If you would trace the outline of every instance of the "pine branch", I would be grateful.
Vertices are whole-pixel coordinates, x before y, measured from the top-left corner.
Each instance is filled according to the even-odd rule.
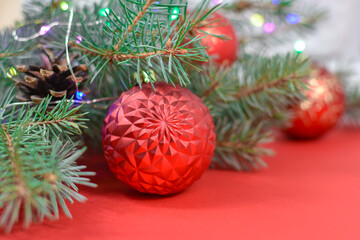
[[[225,148],[236,149],[240,149],[244,148],[245,144],[241,142],[235,142],[221,141],[217,141],[216,146],[220,148]]]
[[[59,103],[50,111],[49,107],[50,99],[45,99],[38,105],[30,108],[20,107],[11,103],[14,96],[14,88],[10,88],[0,85],[4,93],[0,98],[0,157],[2,161],[0,168],[0,205],[3,209],[0,221],[0,226],[4,227],[6,232],[10,232],[12,227],[23,214],[24,227],[28,227],[32,221],[41,221],[45,218],[54,219],[59,218],[59,206],[63,209],[66,215],[71,216],[64,200],[72,201],[84,201],[85,197],[77,193],[78,189],[76,185],[96,186],[85,176],[92,176],[92,172],[80,172],[85,166],[76,166],[76,161],[86,149],[79,147],[79,143],[65,140],[72,140],[69,135],[76,134],[81,134],[80,128],[83,127],[83,114],[77,114],[79,107],[72,108],[72,103],[64,100]]]
[[[31,49],[35,47],[35,42],[33,41],[29,41],[25,43],[21,43],[15,40],[9,30],[5,30],[0,36],[0,61],[6,59],[12,58],[23,54],[29,51],[31,51]]]
[[[1,134],[4,139],[7,146],[7,153],[11,163],[11,166],[13,170],[15,176],[15,180],[17,192],[20,199],[25,199],[29,197],[29,191],[25,184],[25,182],[22,175],[20,162],[17,155],[15,151],[15,147],[13,141],[11,137],[5,128],[3,124],[1,124]]]
[[[10,31],[11,30],[6,30],[0,33],[0,78],[5,78],[9,68],[13,66],[12,62],[16,61],[17,59],[18,58],[23,57],[36,46],[34,41],[27,41],[26,43],[22,43],[15,40],[12,35]]]
[[[350,63],[343,63],[337,65],[334,73],[341,82],[344,89],[345,99],[345,111],[342,117],[341,122],[344,126],[355,127],[360,127],[360,86],[353,82],[355,74],[354,70]]]
[[[207,103],[214,117],[228,116],[233,119],[240,119],[244,120],[262,118],[272,118],[285,111],[288,106],[303,98],[302,89],[306,87],[301,79],[309,73],[309,65],[307,61],[300,59],[297,55],[291,56],[289,55],[285,57],[276,56],[272,58],[250,58],[245,62],[240,65],[225,69],[218,69],[210,66],[205,71],[206,74],[201,75],[201,80],[194,82],[191,89]],[[193,78],[195,79],[197,73],[194,73]]]
[[[171,39],[169,39],[166,48],[166,50],[147,52],[142,53],[138,54],[117,54],[111,51],[108,51],[104,53],[90,50],[77,45],[72,42],[70,44],[73,48],[81,50],[87,54],[95,56],[101,56],[109,60],[109,63],[119,62],[131,59],[134,60],[139,59],[143,59],[148,58],[154,56],[167,56],[171,55],[175,57],[181,55],[185,55],[189,52],[185,49],[177,49],[172,47],[171,44]]]
[[[226,117],[215,119],[217,138],[217,145],[214,158],[210,167],[228,169],[234,169],[240,171],[249,171],[260,168],[260,166],[264,167],[268,166],[261,159],[262,156],[271,155],[273,152],[260,146],[259,144],[271,141],[270,134],[266,130],[263,124],[259,124],[251,121],[232,121]]]
[[[0,60],[4,59],[5,58],[13,57],[23,54],[23,52],[14,52],[10,53],[0,53]]]
[[[112,70],[116,71],[126,78],[136,72],[136,77],[130,77],[128,82],[121,80],[120,86],[125,87],[125,90],[135,84],[141,85],[141,74],[145,73],[149,76],[156,76],[149,79],[152,84],[158,77],[166,82],[177,83],[184,86],[189,84],[190,80],[187,74],[184,70],[183,65],[189,65],[200,72],[200,68],[194,65],[191,61],[204,61],[205,57],[198,47],[193,47],[195,42],[199,41],[201,37],[194,37],[184,45],[184,40],[188,32],[193,28],[193,24],[189,19],[175,20],[171,19],[174,15],[171,10],[177,8],[179,19],[186,10],[186,2],[182,0],[176,1],[166,1],[154,4],[150,1],[145,3],[136,2],[137,8],[132,6],[135,4],[120,3],[121,6],[112,8],[107,15],[107,24],[104,25],[102,31],[99,32],[98,28],[85,26],[72,35],[73,39],[71,44],[73,49],[87,55],[90,62],[97,69],[91,77],[91,83],[96,80],[96,84],[102,84],[112,80],[107,78],[107,74]],[[79,35],[84,36],[82,42],[75,43],[75,36]],[[98,33],[89,34],[94,31]],[[116,79],[122,79],[117,76]],[[96,36],[95,40],[92,36]]]
[[[55,105],[53,109],[49,110],[49,107],[51,103],[51,98],[49,97],[44,99],[40,104],[34,107],[26,108],[22,107],[21,112],[16,114],[21,121],[17,120],[12,122],[7,123],[7,126],[11,128],[17,128],[22,127],[26,129],[26,131],[36,131],[39,129],[45,129],[49,131],[54,137],[63,137],[70,141],[72,135],[81,135],[82,133],[81,128],[86,128],[85,123],[86,119],[84,117],[87,113],[77,113],[82,106],[73,107],[73,103],[64,99]],[[10,106],[15,106],[11,104]],[[10,107],[6,106],[8,108]]]
[[[131,24],[129,25],[122,38],[120,38],[119,42],[114,48],[118,50],[120,48],[119,44],[120,46],[122,43],[122,39],[126,39],[127,35],[132,32],[133,28],[140,20],[144,15],[155,0],[148,0],[141,11],[138,14],[133,20]]]
[[[220,68],[211,66],[205,66],[204,74],[194,73],[192,79],[197,79],[191,86],[194,92],[201,97],[210,110],[216,126],[217,144],[216,152],[212,165],[213,167],[231,169],[250,171],[266,165],[261,159],[262,156],[272,154],[269,150],[261,147],[261,143],[270,141],[271,127],[279,123],[279,119],[287,115],[288,106],[293,104],[303,97],[302,91],[306,86],[301,79],[309,74],[309,63],[297,55],[288,55],[284,57],[276,56],[271,58],[263,57],[251,57],[230,68]]]
[[[248,97],[254,94],[257,94],[262,92],[271,88],[276,88],[281,87],[287,84],[291,81],[297,80],[302,78],[306,76],[308,74],[304,74],[301,76],[299,76],[295,74],[289,76],[273,80],[273,81],[262,84],[260,84],[252,88],[246,88],[242,89],[237,93],[233,96],[237,99],[247,98]]]

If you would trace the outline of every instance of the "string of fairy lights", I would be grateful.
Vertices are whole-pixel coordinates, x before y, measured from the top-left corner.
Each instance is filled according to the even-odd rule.
[[[254,26],[262,29],[264,33],[269,34],[275,33],[276,29],[276,26],[274,22],[268,21],[265,20],[264,16],[259,13],[253,13],[249,18],[250,23]],[[12,34],[15,40],[23,42],[40,37],[48,33],[53,27],[61,25],[67,25],[67,23],[62,23],[57,21],[41,26],[38,32],[31,35],[27,37],[21,37],[17,35],[17,30],[13,30]],[[299,14],[291,13],[286,15],[286,19],[287,23],[293,25],[298,24],[302,22],[302,18]],[[303,52],[306,48],[306,43],[300,39],[295,41],[293,46],[295,51],[299,53]],[[177,7],[170,8],[170,19],[174,20],[178,19],[181,10]],[[59,3],[59,8],[63,11],[69,11],[70,7],[69,3],[65,1]],[[101,8],[98,14],[102,17],[107,17],[111,10],[108,8]],[[6,75],[10,78],[18,74],[14,67],[10,67],[7,71]],[[212,0],[211,4],[216,5],[221,4],[224,0]],[[76,94],[76,98],[81,101],[84,96],[85,95],[80,92]],[[281,4],[283,0],[272,0],[272,4],[277,5]],[[105,22],[108,26],[110,23],[106,21],[96,21],[95,23],[91,23],[96,25]],[[84,39],[79,35],[76,39],[76,43],[79,43]],[[152,6],[156,6],[160,2],[156,1]],[[36,22],[40,24],[40,21]]]
[[[275,23],[271,22],[265,22],[265,21],[264,17],[260,14],[259,13],[255,13],[251,15],[249,21],[250,19],[251,24],[255,26],[256,27],[262,27],[264,32],[268,34],[274,33],[276,29]],[[286,15],[286,20],[288,24],[295,25],[301,23],[302,19],[300,15],[292,13]],[[299,39],[294,42],[294,50],[299,53],[303,52],[306,48],[306,44],[303,40]],[[278,0],[273,0],[273,4],[274,2],[276,3],[280,1]]]
[[[265,21],[265,17],[259,13],[253,13],[249,18],[250,23],[254,26],[257,27],[262,28],[263,32],[267,34],[270,34],[275,33],[276,29],[276,25],[274,22],[270,21]],[[293,13],[291,13],[286,15],[286,20],[288,24],[294,25],[302,23],[303,19],[300,15]],[[299,53],[303,52],[306,48],[306,44],[302,39],[298,39],[293,43],[293,47],[296,52]],[[271,3],[276,6],[286,1],[284,0],[272,0]],[[212,0],[211,2],[213,6],[224,3],[223,2],[223,0]]]

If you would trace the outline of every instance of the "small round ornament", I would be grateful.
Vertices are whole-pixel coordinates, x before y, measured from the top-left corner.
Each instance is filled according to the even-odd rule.
[[[154,83],[155,91],[150,84],[143,84],[141,88],[137,86],[122,94],[118,100],[113,103],[104,122],[102,133],[102,140],[105,157],[111,169],[119,179],[128,186],[141,192],[163,195],[171,194],[181,191],[200,178],[209,165],[214,153],[216,142],[215,128],[209,111],[202,101],[188,89],[160,82]]]
[[[238,40],[235,31],[231,22],[219,13],[214,13],[210,18],[206,20],[203,27],[199,26],[198,30],[201,30],[201,32],[205,32],[212,35],[208,35],[201,40],[201,44],[206,47],[206,51],[210,57],[214,58],[215,62],[220,65],[230,65],[234,63],[237,59],[238,45]],[[225,37],[227,39],[222,39],[213,35],[220,35]],[[203,33],[199,34],[203,36]]]
[[[291,126],[284,131],[291,137],[304,139],[311,138],[315,138],[320,136],[335,126],[341,116],[344,109],[344,92],[341,84],[338,78],[322,67],[315,66],[308,79],[305,79],[309,85],[309,89],[304,92],[306,99],[293,109],[293,118],[291,121]]]

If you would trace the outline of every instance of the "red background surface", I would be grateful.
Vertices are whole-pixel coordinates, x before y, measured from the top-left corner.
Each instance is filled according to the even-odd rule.
[[[97,189],[82,189],[82,193],[88,197],[88,201],[82,204],[78,203],[69,207],[73,215],[72,221],[64,216],[57,222],[46,221],[43,225],[33,225],[26,232],[18,225],[10,236],[0,235],[1,239],[23,240],[92,239],[106,240],[115,239],[167,239],[320,239],[360,239],[360,130],[336,130],[315,141],[290,141],[286,139],[280,139],[270,146],[278,153],[275,157],[266,159],[270,168],[253,173],[243,173],[228,171],[208,170],[201,179],[188,189],[177,195],[166,197],[151,196],[138,193],[124,186],[110,173],[101,156],[95,156],[88,160],[90,168],[99,172],[94,181],[100,185]]]

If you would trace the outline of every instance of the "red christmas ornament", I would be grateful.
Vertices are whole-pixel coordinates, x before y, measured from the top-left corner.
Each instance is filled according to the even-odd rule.
[[[211,22],[203,27],[197,28],[200,30],[209,34],[218,35],[223,35],[227,39],[221,39],[221,38],[210,35],[207,36],[200,41],[202,45],[207,48],[206,50],[209,56],[214,58],[216,63],[220,64],[229,65],[233,64],[237,60],[238,42],[235,31],[231,22],[219,13],[214,13],[206,22]]]
[[[295,138],[314,138],[320,136],[335,126],[341,115],[344,109],[344,91],[337,77],[328,72],[325,68],[315,67],[307,81],[310,89],[305,92],[306,99],[302,101],[299,105],[293,109],[294,117],[291,123],[291,127],[285,130],[288,135]]]
[[[200,178],[209,165],[214,153],[216,142],[215,128],[209,110],[196,95],[189,90],[179,86],[175,87],[159,81],[155,86],[155,92],[150,84],[144,84],[141,88],[137,86],[122,94],[118,100],[113,103],[104,122],[102,133],[102,139],[105,156],[110,168],[120,180],[130,187],[142,192],[163,195],[175,193],[184,189]]]

